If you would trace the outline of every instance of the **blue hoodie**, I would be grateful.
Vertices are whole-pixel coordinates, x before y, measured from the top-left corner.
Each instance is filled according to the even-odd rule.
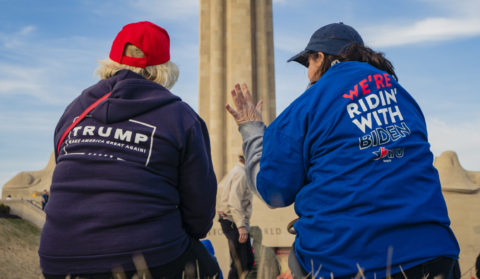
[[[136,270],[131,261],[134,254],[142,254],[151,268],[171,261],[180,256],[187,248],[191,238],[199,239],[205,236],[211,227],[215,211],[217,183],[211,160],[208,132],[204,122],[186,103],[163,87],[127,70],[121,70],[114,76],[87,89],[67,107],[55,130],[55,151],[60,137],[70,124],[91,104],[107,93],[113,93],[71,131],[60,147],[60,152],[56,156],[56,167],[53,174],[50,199],[46,211],[47,218],[42,232],[39,252],[43,273],[52,274],[104,273],[121,266],[124,270]]]
[[[321,270],[316,277],[329,278],[331,271],[336,278],[353,277],[358,272],[357,264],[364,269],[367,278],[385,278],[389,246],[393,249],[391,268],[393,274],[401,271],[399,265],[406,269],[440,256],[458,258],[459,249],[456,239],[449,226],[450,222],[442,194],[437,171],[433,166],[433,155],[430,150],[424,117],[415,100],[389,75],[366,63],[356,62],[342,62],[330,68],[323,77],[285,109],[266,130],[263,139],[263,150],[256,182],[258,191],[267,203],[275,207],[287,206],[295,202],[295,210],[300,219],[294,225],[297,235],[294,246],[297,257],[307,272]]]

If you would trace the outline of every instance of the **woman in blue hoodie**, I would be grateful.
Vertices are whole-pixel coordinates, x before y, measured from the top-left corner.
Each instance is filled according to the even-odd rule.
[[[333,23],[318,29],[312,36],[305,50],[290,59],[307,67],[311,86],[291,104],[266,128],[261,117],[261,102],[255,106],[245,84],[241,87],[237,84],[232,92],[235,107],[225,106],[236,120],[243,138],[243,146],[246,159],[246,170],[256,193],[271,207],[283,207],[295,203],[295,210],[300,219],[294,224],[296,238],[289,259],[289,265],[295,277],[352,278],[358,273],[366,278],[381,278],[386,277],[403,278],[402,268],[408,278],[432,278],[440,275],[444,278],[459,278],[458,256],[459,247],[452,231],[437,172],[433,165],[433,158],[428,141],[424,116],[413,98],[399,83],[391,63],[382,55],[365,46],[361,37],[353,28],[342,23]]]
[[[108,59],[102,62],[98,70],[101,80],[96,84],[88,88],[69,105],[60,119],[55,130],[56,167],[53,174],[49,204],[46,210],[46,222],[42,232],[39,251],[41,268],[46,278],[64,278],[67,274],[74,278],[112,278],[112,271],[123,271],[130,279],[140,266],[147,267],[153,278],[197,278],[212,277],[219,273],[219,266],[199,241],[210,230],[214,216],[217,185],[211,159],[209,138],[205,123],[189,106],[168,90],[177,81],[178,69],[170,60],[168,33],[162,28],[150,22],[137,22],[125,26],[115,39]]]

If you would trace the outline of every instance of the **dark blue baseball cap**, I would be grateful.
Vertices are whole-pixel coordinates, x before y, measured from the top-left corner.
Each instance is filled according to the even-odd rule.
[[[341,51],[344,48],[352,43],[358,43],[362,45],[364,44],[362,39],[358,32],[352,27],[341,23],[333,23],[322,27],[315,31],[311,37],[309,42],[305,49],[288,60],[287,62],[295,61],[307,67],[308,65],[308,53],[313,51],[316,52],[321,52],[332,55],[338,55]]]

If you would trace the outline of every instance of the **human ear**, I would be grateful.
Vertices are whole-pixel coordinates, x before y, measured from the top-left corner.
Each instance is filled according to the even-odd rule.
[[[323,52],[318,52],[318,57],[316,58],[320,60],[318,61],[320,65],[323,64],[325,56]]]

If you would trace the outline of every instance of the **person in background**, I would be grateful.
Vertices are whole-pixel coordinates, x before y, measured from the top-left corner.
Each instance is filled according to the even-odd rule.
[[[52,178],[50,202],[46,209],[46,221],[42,231],[39,250],[40,264],[45,278],[65,278],[66,274],[73,278],[111,278],[114,271],[122,270],[127,278],[137,277],[134,259],[142,258],[152,278],[212,278],[220,273],[218,265],[198,239],[205,237],[212,225],[215,212],[217,185],[211,159],[209,136],[205,123],[190,106],[168,90],[176,83],[179,72],[177,67],[170,59],[170,36],[164,28],[147,21],[125,25],[113,41],[109,59],[103,60],[97,72],[102,80],[85,90],[66,108],[55,129],[54,141],[56,164]]]
[[[271,279],[277,279],[280,274],[281,268],[276,255],[274,247],[269,247],[262,245],[262,241],[263,237],[261,228],[258,226],[250,226],[250,236],[253,241],[252,245],[254,254],[254,265],[251,271],[247,275],[246,279],[254,279],[258,278]]]
[[[48,190],[44,189],[41,196],[42,197],[42,201],[41,206],[42,204],[42,210],[45,210],[45,207],[48,202],[49,198]]]
[[[252,194],[249,187],[244,168],[245,160],[243,155],[239,155],[239,161],[221,181],[219,187],[222,191],[220,201],[217,209],[222,230],[228,241],[231,259],[231,264],[228,279],[240,278],[251,270],[254,260],[249,233],[249,222],[252,212]]]
[[[480,279],[480,254],[479,254],[476,259],[475,265],[476,275],[477,279]]]
[[[236,120],[243,138],[243,147],[246,160],[245,170],[253,189],[270,207],[285,207],[295,202],[295,210],[300,219],[293,226],[297,234],[289,258],[289,265],[294,278],[351,278],[357,275],[366,278],[404,278],[403,270],[408,278],[439,277],[446,279],[461,277],[458,262],[459,246],[451,228],[446,206],[441,190],[438,172],[434,167],[423,114],[413,97],[400,85],[392,64],[384,55],[365,46],[361,37],[355,29],[342,23],[334,23],[322,27],[313,33],[305,49],[290,59],[308,68],[309,88],[294,101],[266,128],[261,116],[261,101],[255,105],[246,84],[236,84],[232,93],[234,108],[227,104],[226,108]]]

